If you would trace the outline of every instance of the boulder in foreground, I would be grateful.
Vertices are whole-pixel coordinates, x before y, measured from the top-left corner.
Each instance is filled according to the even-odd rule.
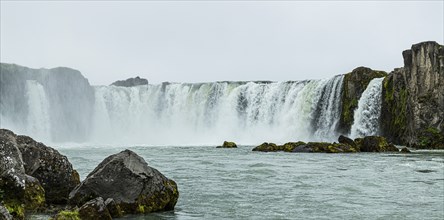
[[[24,163],[25,173],[38,179],[45,190],[46,194],[46,201],[51,204],[67,204],[69,194],[72,189],[80,183],[79,175],[76,170],[73,169],[72,165],[68,160],[66,156],[62,155],[56,150],[32,139],[28,136],[18,135],[16,140],[17,140],[18,147],[22,154],[23,161]]]
[[[107,198],[112,198],[125,214],[147,213],[159,211],[173,210],[177,202],[179,195],[176,183],[174,181],[167,178],[157,170],[148,166],[144,159],[132,151],[125,150],[119,153],[109,156],[103,161],[88,175],[86,179],[71,192],[69,203],[73,205],[81,206],[90,200],[98,197]]]

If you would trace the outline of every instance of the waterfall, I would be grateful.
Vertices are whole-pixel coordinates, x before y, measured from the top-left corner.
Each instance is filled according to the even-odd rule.
[[[358,107],[354,113],[354,122],[351,128],[351,132],[350,136],[354,138],[372,135],[379,135],[379,120],[381,112],[382,93],[382,82],[384,78],[374,78],[368,85],[366,89],[363,93],[358,103]]]
[[[99,143],[138,143],[183,145],[194,144],[214,144],[226,140],[232,140],[247,144],[254,144],[264,141],[284,142],[294,140],[308,140],[325,135],[324,139],[333,136],[339,116],[340,103],[339,99],[343,76],[337,76],[329,80],[317,80],[294,82],[222,82],[195,84],[182,84],[178,83],[132,87],[99,86],[95,88],[95,108],[92,141]],[[320,126],[316,117],[318,113],[324,123]],[[317,125],[312,125],[315,120]]]
[[[50,132],[49,107],[49,103],[46,96],[43,86],[36,81],[32,80],[26,80],[26,94],[28,101],[28,106],[27,127],[25,133],[31,135],[39,140],[50,140]]]
[[[328,79],[280,82],[222,82],[200,83],[164,83],[157,85],[144,85],[133,87],[101,86],[90,86],[88,80],[81,75],[79,71],[67,68],[39,69],[32,69],[12,64],[2,64],[0,74],[0,127],[11,129],[16,132],[29,135],[45,142],[75,142],[95,144],[190,145],[213,145],[229,140],[244,144],[257,144],[265,141],[279,143],[291,141],[334,141],[337,137],[337,125],[340,117],[343,74]]]
[[[341,94],[343,82],[343,75],[341,75],[333,78],[328,81],[322,90],[321,96],[318,102],[315,120],[314,125],[315,129],[314,136],[319,140],[324,140],[328,139],[332,140],[336,140],[338,136],[336,132],[337,126],[340,118],[341,112]]]

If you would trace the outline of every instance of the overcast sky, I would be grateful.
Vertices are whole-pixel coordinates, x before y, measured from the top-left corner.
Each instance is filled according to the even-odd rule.
[[[285,1],[238,1],[169,1],[165,2],[147,1],[44,2],[21,2],[1,1],[1,62],[14,63],[34,68],[65,66],[80,70],[94,85],[109,84],[114,81],[138,75],[148,79],[152,84],[165,81],[182,82],[200,82],[230,80],[269,80],[276,81],[327,78],[350,71],[356,67],[363,66],[389,71],[403,65],[401,52],[415,43],[431,40],[443,44],[444,34],[444,1],[371,1],[367,2]]]

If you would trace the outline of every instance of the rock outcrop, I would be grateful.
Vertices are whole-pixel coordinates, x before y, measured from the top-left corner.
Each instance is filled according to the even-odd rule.
[[[18,147],[22,154],[23,161],[24,163],[25,173],[38,179],[46,192],[46,201],[51,204],[66,204],[71,190],[80,183],[79,175],[76,170],[73,169],[72,165],[68,160],[66,156],[62,155],[56,150],[34,140],[27,136],[18,135],[16,140],[17,140]]]
[[[233,142],[224,141],[223,145],[221,146],[217,146],[217,148],[237,148],[237,145]]]
[[[177,201],[179,194],[176,183],[174,181],[167,178],[157,170],[148,166],[144,159],[128,149],[117,154],[112,155],[108,157],[103,161],[89,174],[85,180],[70,193],[70,204],[80,206],[90,200],[98,197],[107,198],[112,198],[125,214],[134,213],[146,213],[173,209]]]
[[[277,145],[274,143],[269,143],[265,142],[262,144],[254,148],[252,151],[271,152],[283,151],[286,152],[293,152],[294,149],[299,146],[305,144],[305,143],[300,141],[298,142],[290,142],[286,143],[283,145]]]
[[[349,145],[345,144],[337,143],[317,142],[309,142],[309,143],[296,147],[292,152],[316,153],[354,153],[359,152],[359,148],[353,147]]]
[[[134,78],[129,78],[125,80],[120,80],[112,83],[111,86],[131,87],[136,86],[144,85],[148,85],[148,80],[143,78],[141,78],[138,76]]]
[[[392,144],[387,142],[387,141],[384,137],[376,136],[367,136],[363,138],[358,138],[354,140],[347,137],[341,135],[338,139],[340,143],[316,142],[311,142],[305,143],[300,141],[298,142],[290,142],[283,145],[277,145],[273,143],[268,143],[266,142],[252,149],[252,151],[271,152],[276,152],[280,151],[298,153],[345,153],[368,152],[399,152],[399,149]]]
[[[398,150],[393,144],[388,143],[386,139],[384,137],[378,136],[367,136],[363,138],[358,138],[354,140],[354,141],[361,152],[399,152],[399,148]]]
[[[365,67],[358,67],[349,73],[345,74],[343,81],[342,92],[342,105],[341,114],[339,122],[338,129],[339,133],[345,134],[349,134],[354,118],[354,112],[358,105],[358,101],[372,79],[377,78],[383,77],[387,76],[387,73],[383,71],[372,70],[372,69]]]
[[[66,204],[69,193],[79,181],[77,172],[71,168],[73,167],[66,158],[53,149],[35,141],[30,137],[17,135],[10,131],[5,129],[0,129],[0,187],[2,195],[2,201],[4,206],[15,219],[25,219],[25,211],[41,211],[46,204]],[[64,178],[73,174],[77,174],[74,179],[70,178],[68,182]],[[60,198],[55,197],[60,195]]]
[[[404,62],[404,67],[396,69],[387,76],[383,82],[383,98],[381,120],[381,128],[383,136],[387,137],[389,141],[399,144],[420,148],[431,148],[444,149],[444,106],[444,47],[435,42],[424,42],[413,45],[411,49],[403,52]]]

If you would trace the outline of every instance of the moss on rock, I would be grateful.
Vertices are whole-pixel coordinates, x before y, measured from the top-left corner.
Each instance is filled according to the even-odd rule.
[[[64,210],[58,213],[58,214],[54,216],[53,220],[81,220],[78,210],[72,210],[74,211],[68,210]]]
[[[430,127],[419,133],[421,134],[420,135],[418,139],[418,143],[412,145],[412,147],[420,149],[444,149],[444,132],[440,132],[437,128]]]
[[[223,145],[221,146],[217,146],[217,148],[237,148],[237,146],[234,142],[224,141]]]

